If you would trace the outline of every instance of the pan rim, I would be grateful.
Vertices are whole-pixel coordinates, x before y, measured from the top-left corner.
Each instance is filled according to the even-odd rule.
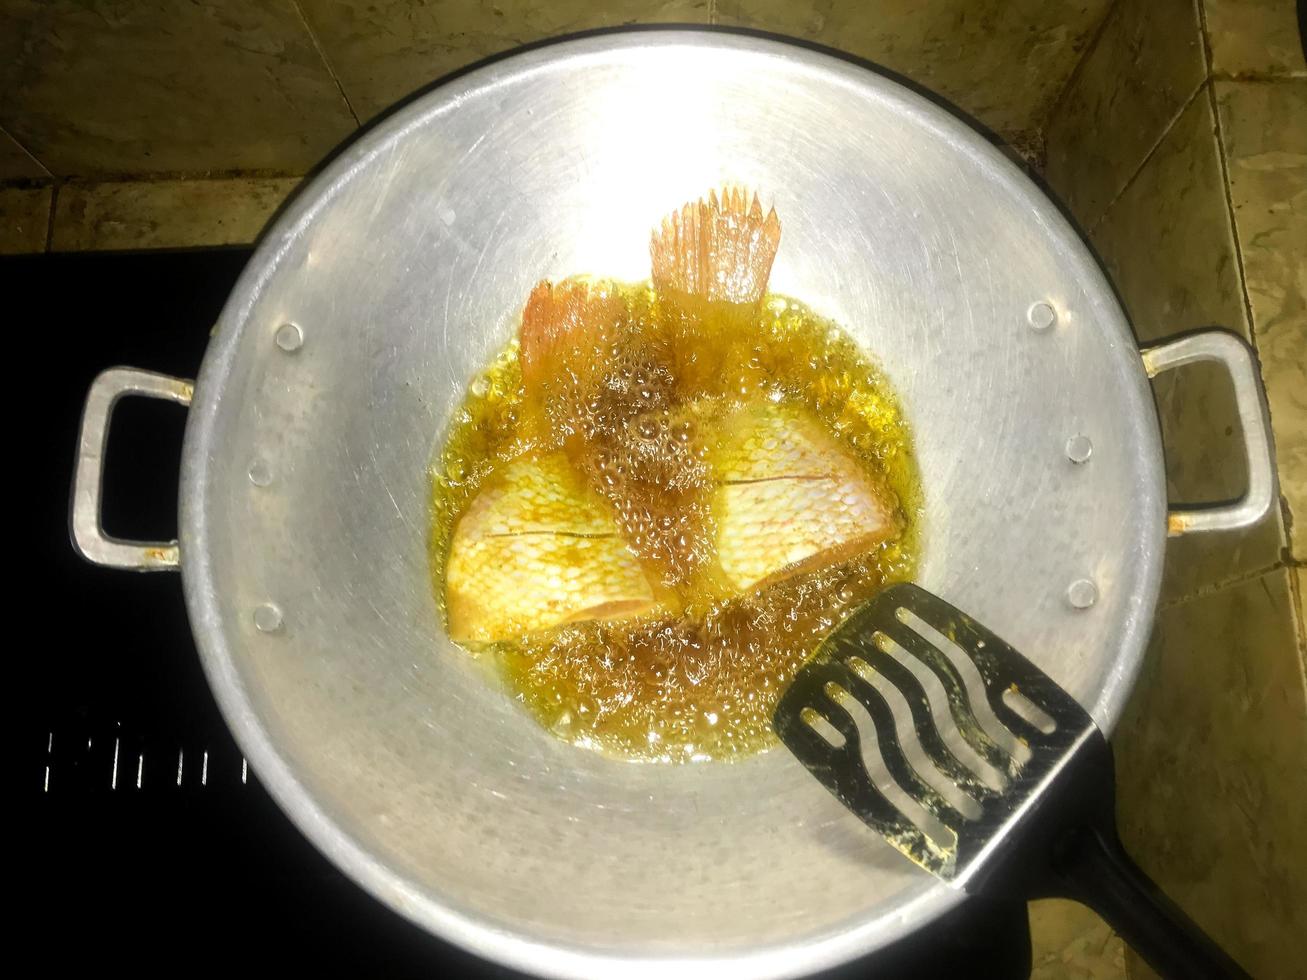
[[[180,534],[184,593],[203,667],[225,718],[258,775],[278,804],[318,849],[370,893],[424,929],[484,957],[520,969],[552,976],[665,976],[668,970],[760,977],[792,976],[834,966],[871,952],[913,932],[955,907],[965,896],[941,883],[910,899],[894,916],[846,923],[824,933],[742,953],[663,957],[635,951],[624,953],[535,941],[455,906],[451,899],[418,886],[357,843],[301,780],[274,744],[242,681],[219,604],[209,540],[223,531],[210,525],[205,499],[215,427],[223,409],[221,398],[250,311],[290,245],[345,181],[410,129],[456,107],[477,92],[573,58],[612,58],[638,50],[719,47],[787,61],[845,87],[889,100],[984,163],[1017,188],[1052,242],[1069,255],[1081,276],[1108,298],[1112,291],[1086,248],[1052,202],[980,135],[942,109],[889,78],[811,48],[753,35],[673,29],[645,30],[560,41],[499,60],[431,90],[359,137],[302,190],[262,241],[229,298],[199,375],[185,437],[180,495]],[[1131,597],[1126,643],[1092,712],[1110,728],[1119,717],[1140,666],[1161,583],[1161,557],[1165,542],[1165,500],[1159,435],[1148,382],[1141,364],[1136,372],[1134,413],[1144,407],[1142,439],[1157,450],[1144,466],[1151,471],[1150,485],[1137,487],[1143,506],[1157,514],[1154,540],[1139,542],[1136,555],[1144,588]],[[1114,319],[1116,343],[1137,360],[1135,343],[1122,316]]]

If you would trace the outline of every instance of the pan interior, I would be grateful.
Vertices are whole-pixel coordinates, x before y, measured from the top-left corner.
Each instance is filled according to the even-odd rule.
[[[199,383],[185,450],[182,541],[188,603],[216,695],[257,772],[303,829],[357,880],[416,921],[483,954],[538,971],[603,974],[631,958],[737,959],[745,973],[800,973],[888,942],[955,903],[957,895],[914,868],[851,816],[782,750],[735,764],[668,766],[616,762],[553,739],[443,635],[427,583],[427,463],[468,381],[509,338],[532,284],[580,272],[637,280],[647,277],[647,232],[665,211],[727,181],[758,188],[785,225],[771,286],[843,324],[886,368],[914,428],[925,499],[921,583],[986,622],[1068,689],[1107,728],[1116,720],[1137,666],[1156,596],[1165,516],[1155,415],[1127,325],[1101,273],[1054,207],[1000,154],[950,116],[887,80],[817,53],[750,38],[659,32],[570,42],[505,60],[430,92],[360,139],[314,181],[269,233],[227,306]],[[1098,602],[1082,612],[1067,604],[1067,586],[1080,578],[1096,583]],[[252,615],[265,602],[282,611],[281,629],[262,634]],[[1065,444],[1079,434],[1093,441],[1089,463],[1070,463]],[[286,351],[276,333],[293,322],[303,344]],[[1033,305],[1047,304],[1057,322],[1035,329]],[[248,478],[255,461],[272,475],[266,487]]]

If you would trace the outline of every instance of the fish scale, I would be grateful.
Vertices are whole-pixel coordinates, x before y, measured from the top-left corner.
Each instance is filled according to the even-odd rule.
[[[640,566],[626,546],[612,518],[576,476],[562,453],[537,459],[527,458],[514,461],[474,500],[455,531],[446,572],[450,631],[455,640],[487,642],[582,620],[646,612],[654,603],[653,591]]]
[[[808,413],[796,408],[766,404],[748,407],[728,422],[713,459],[717,488],[712,505],[717,527],[716,550],[722,568],[736,588],[742,591],[786,577],[817,564],[827,564],[869,548],[897,532],[890,497]]]

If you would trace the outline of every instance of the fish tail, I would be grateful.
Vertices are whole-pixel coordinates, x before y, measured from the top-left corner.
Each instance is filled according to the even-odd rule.
[[[704,198],[687,204],[664,218],[651,237],[652,278],[656,290],[674,292],[714,302],[754,305],[764,297],[782,230],[774,208],[764,214],[758,195],[736,186],[726,186],[719,195],[714,189]]]
[[[545,280],[534,286],[523,311],[520,335],[520,358],[523,384],[529,389],[537,387],[558,368],[554,358],[568,350],[593,342],[624,319],[625,308],[621,297],[605,282],[582,279],[568,279],[555,283]]]

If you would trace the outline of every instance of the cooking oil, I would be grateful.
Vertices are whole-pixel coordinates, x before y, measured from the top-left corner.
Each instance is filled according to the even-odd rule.
[[[513,342],[472,382],[432,468],[431,568],[435,595],[443,607],[446,561],[455,524],[482,485],[506,463],[525,454],[563,449],[612,507],[627,544],[645,566],[660,598],[654,612],[637,618],[580,623],[470,650],[490,660],[512,693],[548,730],[573,743],[633,761],[682,761],[745,757],[775,743],[769,717],[781,692],[843,614],[890,582],[909,579],[915,570],[920,536],[920,493],[909,428],[885,374],[841,328],[795,300],[773,294],[749,312],[721,304],[661,302],[649,285],[602,284],[625,314],[613,333],[603,331],[551,368],[543,399],[527,397],[518,342]],[[709,455],[714,422],[757,401],[805,409],[896,500],[899,535],[850,560],[814,569],[739,596],[723,586],[713,551]],[[602,370],[604,383],[582,385],[578,379]]]

